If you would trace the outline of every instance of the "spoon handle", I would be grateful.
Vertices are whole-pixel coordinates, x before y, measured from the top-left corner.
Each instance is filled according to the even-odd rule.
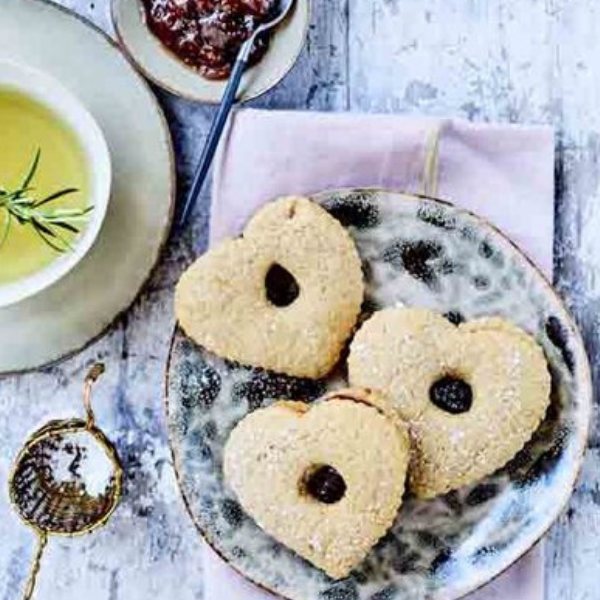
[[[183,227],[195,205],[202,189],[207,175],[209,171],[223,131],[236,98],[241,80],[248,63],[254,40],[254,35],[241,47],[217,112],[212,123],[192,184],[179,218],[179,227]]]

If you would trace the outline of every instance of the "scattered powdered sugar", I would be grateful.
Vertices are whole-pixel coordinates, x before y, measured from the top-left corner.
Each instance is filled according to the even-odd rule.
[[[87,432],[73,432],[57,438],[57,446],[52,450],[49,460],[49,464],[54,481],[58,484],[73,483],[82,485],[85,491],[89,496],[98,497],[104,494],[110,486],[114,471],[114,467],[105,450],[94,436]]]

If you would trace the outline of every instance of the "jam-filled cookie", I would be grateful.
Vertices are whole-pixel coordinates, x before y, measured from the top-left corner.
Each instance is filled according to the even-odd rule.
[[[376,388],[387,395],[401,416],[409,425],[413,446],[409,480],[410,489],[419,497],[432,497],[474,482],[504,466],[526,443],[544,418],[550,399],[550,378],[544,353],[533,337],[512,324],[499,318],[483,318],[456,326],[439,314],[425,309],[392,308],[377,312],[360,329],[352,342],[349,360],[349,377],[352,385]]]
[[[268,533],[335,579],[346,577],[392,525],[401,504],[409,455],[409,437],[405,426],[385,404],[385,400],[366,391],[345,390],[330,394],[312,406],[301,402],[283,401],[251,413],[237,425],[226,444],[224,462],[225,478],[246,511]]]
[[[291,197],[276,201],[261,209],[251,220],[241,238],[227,240],[197,260],[183,275],[176,289],[176,315],[184,331],[199,344],[222,357],[248,365],[298,377],[317,378],[324,376],[333,368],[347,339],[354,329],[363,299],[364,285],[361,264],[355,244],[343,226],[316,203],[304,198]]]

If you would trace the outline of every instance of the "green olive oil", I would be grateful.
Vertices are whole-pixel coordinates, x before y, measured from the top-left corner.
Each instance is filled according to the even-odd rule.
[[[60,199],[53,205],[57,208],[75,208],[82,209],[88,206],[90,194],[89,171],[84,151],[75,135],[67,125],[49,109],[37,101],[18,91],[0,87],[0,187],[8,190],[16,188],[24,178],[38,148],[41,152],[41,159],[33,181],[31,193],[37,198],[43,198],[65,187],[77,188],[77,192]],[[7,237],[0,247],[0,285],[13,282],[41,270],[57,258],[61,254],[43,242],[31,226],[18,224],[13,218]],[[0,207],[0,232],[8,219],[7,211]],[[71,242],[76,235],[66,231],[65,235]]]

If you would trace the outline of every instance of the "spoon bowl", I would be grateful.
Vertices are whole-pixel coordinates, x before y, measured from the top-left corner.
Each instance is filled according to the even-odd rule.
[[[241,60],[248,62],[250,55],[255,44],[258,39],[272,30],[277,28],[289,16],[297,0],[276,0],[270,14],[270,20],[259,25],[241,47],[236,60],[236,64]],[[234,74],[233,71],[230,80],[233,79]]]
[[[296,0],[276,0],[274,7],[271,12],[271,19],[267,22],[261,24],[254,32],[254,36],[262,34],[278,26],[287,18],[296,2]]]

